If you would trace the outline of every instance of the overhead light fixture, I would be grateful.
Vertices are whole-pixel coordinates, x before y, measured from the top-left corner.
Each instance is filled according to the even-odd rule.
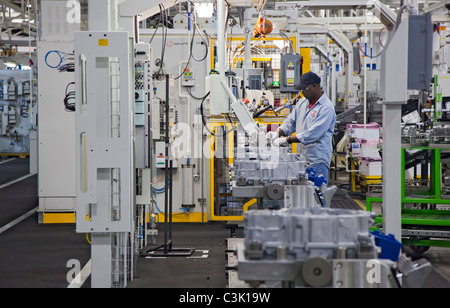
[[[17,66],[17,64],[13,62],[7,61],[9,62],[5,62],[4,65],[9,68],[16,68]]]
[[[194,3],[196,12],[197,12],[197,16],[201,18],[210,18],[213,16],[214,8],[213,3]]]

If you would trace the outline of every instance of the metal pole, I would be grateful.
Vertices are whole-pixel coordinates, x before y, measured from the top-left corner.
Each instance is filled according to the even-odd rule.
[[[169,75],[166,75],[166,88],[165,121],[165,178],[165,206],[164,212],[165,216],[164,223],[164,254],[167,255],[167,244],[168,240],[167,237],[168,235],[167,231],[168,223],[168,205],[169,175],[169,94],[170,96],[169,89]]]
[[[173,185],[173,181],[172,177],[173,171],[173,162],[171,159],[170,161],[169,176],[170,180],[169,187],[170,191],[169,196],[169,238],[169,250],[173,249],[172,248],[172,209],[173,193],[172,189]]]
[[[367,55],[368,51],[367,36],[367,9],[364,10],[365,14],[365,21],[364,42],[364,62],[363,60],[364,66],[364,103],[363,101],[364,109],[364,122],[363,120],[364,128],[364,139],[368,138],[367,137],[366,135],[367,121],[367,73]]]
[[[112,287],[112,277],[113,273],[112,266],[113,258],[112,233],[91,233],[91,288],[108,288]],[[111,0],[89,0],[88,3],[89,12],[88,16],[89,26],[89,31],[112,31],[110,24],[110,19],[113,18],[109,9],[110,8]]]
[[[387,104],[383,106],[383,166],[383,210],[384,214],[383,223],[383,232],[386,234],[393,234],[397,240],[401,239],[401,170],[401,113],[401,104]]]
[[[251,54],[251,45],[252,29],[251,25],[252,17],[253,12],[257,11],[253,8],[247,8],[245,12],[244,28],[245,38],[245,57],[242,68],[247,69],[251,69],[252,67]]]

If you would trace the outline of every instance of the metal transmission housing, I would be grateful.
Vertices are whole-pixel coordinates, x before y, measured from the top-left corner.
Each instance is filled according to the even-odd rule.
[[[278,183],[282,185],[289,184],[306,183],[306,164],[300,155],[291,153],[288,148],[278,147],[244,147],[242,148],[236,148],[235,170],[235,178],[237,186],[254,185],[258,184],[263,185]]]
[[[238,277],[252,286],[256,287],[263,283],[281,283],[281,287],[399,287],[399,283],[392,274],[393,262],[385,259],[377,260],[377,248],[373,237],[369,232],[369,227],[374,219],[373,214],[368,212],[322,208],[298,208],[295,209],[249,211],[245,215],[246,226],[244,243],[236,244],[238,263]],[[371,280],[372,263],[377,267],[377,280]]]
[[[260,207],[265,208],[275,208],[277,209],[285,207],[285,190],[288,185],[307,185],[306,163],[300,154],[292,154],[288,148],[278,147],[238,147],[235,151],[235,160],[232,178],[234,184],[232,191],[234,197],[253,198],[257,198],[261,201]],[[311,185],[311,194],[315,194],[313,187]]]
[[[245,213],[246,226],[245,231],[245,251],[248,258],[252,259],[256,256],[266,259],[277,260],[277,251],[283,246],[286,250],[286,259],[297,260],[304,260],[313,256],[319,256],[325,259],[346,258],[375,258],[377,252],[373,236],[369,232],[369,228],[374,219],[374,214],[369,212],[361,211],[321,208],[294,209],[250,211]]]
[[[332,197],[336,190],[335,186],[329,187],[319,184],[313,182],[306,166],[306,162],[303,155],[292,153],[290,149],[285,147],[251,147],[237,147],[235,151],[234,167],[232,171],[233,188],[232,189],[233,197],[252,198],[258,198],[259,202],[259,208],[279,209],[282,208],[305,208],[313,206],[320,207],[329,207]]]

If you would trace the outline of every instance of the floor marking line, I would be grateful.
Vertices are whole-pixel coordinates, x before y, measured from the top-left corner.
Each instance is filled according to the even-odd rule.
[[[36,207],[23,215],[17,218],[11,222],[0,228],[0,234],[14,226],[25,219],[37,212],[37,211],[39,207]]]
[[[36,173],[31,173],[29,174],[24,176],[15,180],[14,180],[2,185],[0,185],[0,189],[2,189],[16,183],[26,179],[34,175],[36,175]]]
[[[0,165],[5,163],[18,159],[16,158],[11,158],[4,161],[2,161],[1,160]]]
[[[354,202],[358,204],[358,205],[361,209],[366,210],[366,206],[359,200],[355,199],[353,199]]]
[[[81,288],[81,287],[89,276],[91,275],[91,258],[83,268],[70,283],[67,288]]]

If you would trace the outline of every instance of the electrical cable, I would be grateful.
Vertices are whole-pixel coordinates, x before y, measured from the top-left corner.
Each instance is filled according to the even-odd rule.
[[[394,32],[396,32],[396,31],[399,26],[401,22],[401,16],[406,8],[408,8],[410,12],[414,13],[416,9],[412,5],[408,4],[402,6],[397,14],[396,24],[395,25]],[[379,42],[380,44],[383,48],[378,54],[372,57],[373,58],[377,58],[382,54],[385,45],[381,43],[381,32],[387,27],[385,27],[379,31]],[[389,42],[391,38],[391,36],[389,36],[388,41]],[[388,32],[391,34],[391,31]]]
[[[293,44],[292,42],[284,32],[285,31],[281,30],[279,32],[283,38],[284,41],[286,39],[288,42],[288,44],[292,53],[294,53],[294,49]]]
[[[176,4],[179,0],[175,0],[174,5],[174,6],[178,13],[179,14],[186,17],[187,18],[192,21],[193,27],[193,33],[190,45],[190,58],[192,55],[192,57],[196,62],[200,62],[204,61],[207,57],[209,52],[209,43],[205,36],[202,33],[198,27],[197,18],[197,16],[194,12],[193,17],[186,15],[179,11],[177,7],[176,8]],[[193,45],[195,35],[195,31],[197,31],[200,36],[205,47],[205,54],[202,58],[198,59],[194,56],[193,52],[193,48],[194,44]],[[194,3],[191,1],[187,1],[185,2],[190,2],[194,7]],[[202,31],[207,35],[206,30]]]
[[[60,51],[55,50],[51,50],[53,51],[50,51],[46,54],[45,59],[44,59],[47,66],[51,68],[58,68],[61,64],[63,62],[63,58],[60,53]],[[55,66],[50,65],[47,60],[48,60],[48,56],[52,53],[56,53],[59,57],[60,58],[59,63]]]
[[[163,17],[164,23],[165,28],[163,28],[163,37],[162,41],[161,58],[161,63],[160,70],[162,70],[164,62],[165,52],[166,45],[167,41],[167,34],[168,22],[168,18],[166,14],[165,8],[163,4],[159,4],[160,10],[161,13]]]
[[[201,103],[200,105],[200,109],[202,120],[203,125],[210,135],[215,136],[215,134],[211,132],[207,126],[206,120],[204,114],[203,108],[203,104],[207,97],[208,95],[209,97],[210,93],[209,91],[203,98]]]
[[[202,97],[198,97],[192,94],[191,89],[191,87],[188,87],[187,90],[188,94],[193,98],[199,100],[203,100],[205,97],[206,96],[208,96],[208,94],[207,94],[204,96]]]
[[[154,204],[158,212],[159,213],[155,213],[158,215],[158,224],[159,222],[159,214],[161,213],[165,215],[164,211],[160,210],[155,199],[153,199]],[[185,213],[172,213],[172,215],[182,215]],[[153,192],[154,197],[157,198],[157,196],[155,192]]]
[[[50,50],[46,55],[44,60],[47,66],[54,69],[58,69],[59,72],[73,72],[74,70],[74,62],[69,60],[73,60],[73,58],[74,54],[72,53],[68,53],[57,50]],[[58,55],[59,59],[59,63],[56,65],[50,65],[48,62],[48,58],[51,53],[55,53]],[[64,63],[65,61],[69,61],[68,63]]]
[[[160,21],[156,26],[155,30],[149,42],[149,44],[151,44],[153,40],[153,38],[154,38],[156,33],[159,28],[160,24]]]
[[[75,100],[75,91],[68,92],[68,89],[70,85],[74,85],[76,83],[74,82],[70,82],[66,87],[65,92],[65,96],[63,101],[64,103],[65,110],[68,112],[73,112],[76,110],[75,103],[76,102],[70,103],[70,100]]]
[[[381,40],[381,35],[384,30],[388,28],[384,27],[379,31],[378,35],[378,39],[380,46],[384,48],[384,45]]]
[[[164,212],[160,210],[155,199],[153,199],[153,201],[157,210],[158,210],[158,221],[159,219],[159,213],[164,213]],[[153,194],[155,198],[157,197],[154,191]]]
[[[168,17],[165,11],[165,8],[163,4],[159,4],[160,12],[160,23],[163,22],[162,38],[161,43],[162,43],[161,50],[160,62],[160,66],[158,70],[153,76],[163,75],[164,73],[163,69],[165,53],[165,49],[167,40]],[[156,34],[156,30],[155,33],[153,34]]]
[[[206,99],[210,94],[210,92],[208,92],[203,98],[201,103],[200,105],[200,109],[202,121],[203,125],[208,132],[211,136],[216,136],[208,127],[206,121],[206,119],[204,115],[204,111],[203,104]],[[224,132],[224,135],[228,135],[230,132],[234,130],[234,129],[232,126],[229,131]],[[233,124],[230,118],[229,119],[230,123],[232,123]]]

